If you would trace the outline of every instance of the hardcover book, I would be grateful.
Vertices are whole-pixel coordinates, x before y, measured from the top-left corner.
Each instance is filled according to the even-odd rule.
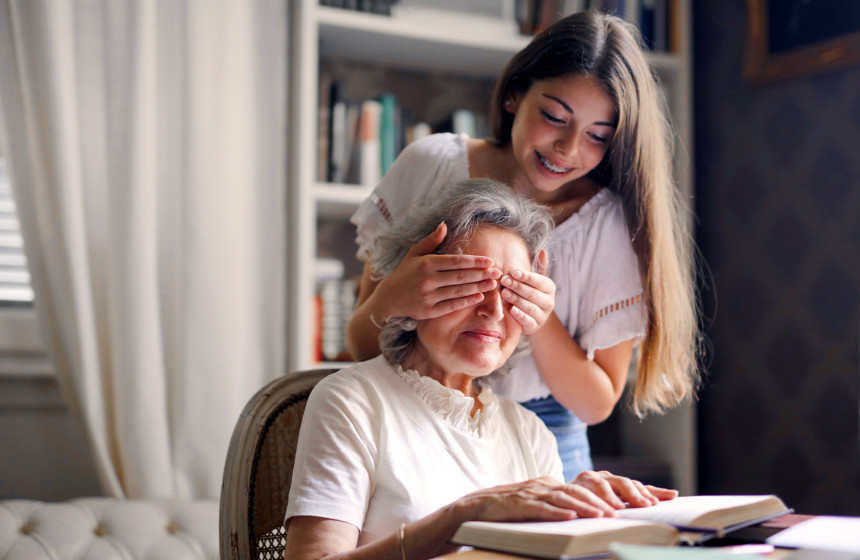
[[[466,522],[459,528],[452,540],[455,544],[551,559],[581,558],[608,553],[612,542],[648,545],[673,545],[683,541],[689,544],[696,544],[711,537],[724,535],[733,530],[790,512],[781,499],[774,495],[683,496],[651,507],[620,510],[618,518],[594,518],[555,522]]]

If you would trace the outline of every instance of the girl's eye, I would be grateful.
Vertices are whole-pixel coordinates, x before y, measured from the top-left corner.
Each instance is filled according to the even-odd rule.
[[[550,122],[554,124],[562,124],[564,123],[563,119],[560,119],[545,111],[541,111],[544,118]]]
[[[599,143],[605,143],[609,140],[607,138],[593,133],[589,134],[593,140]]]

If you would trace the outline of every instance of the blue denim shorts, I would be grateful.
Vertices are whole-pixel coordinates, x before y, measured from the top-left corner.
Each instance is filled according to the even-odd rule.
[[[535,399],[521,403],[526,408],[536,413],[546,425],[556,438],[559,452],[563,466],[565,480],[570,481],[583,471],[594,469],[590,454],[590,448],[587,436],[587,425],[571,412],[558,403],[553,396],[548,397]]]

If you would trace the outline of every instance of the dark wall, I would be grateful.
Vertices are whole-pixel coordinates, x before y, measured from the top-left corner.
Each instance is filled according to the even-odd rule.
[[[860,208],[860,67],[791,79],[764,86],[753,86],[742,77],[747,21],[745,0],[700,0],[694,2],[695,187],[699,245],[712,275],[712,286],[704,291],[704,309],[711,317],[706,330],[711,346],[704,390],[701,395],[699,435],[701,493],[777,493],[801,513],[860,514]]]

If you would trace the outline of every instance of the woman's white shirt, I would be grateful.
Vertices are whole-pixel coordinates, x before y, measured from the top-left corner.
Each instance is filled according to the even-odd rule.
[[[301,426],[286,518],[298,515],[317,516],[351,523],[360,529],[359,545],[390,535],[403,523],[417,520],[471,492],[485,488],[549,475],[563,483],[562,467],[554,438],[537,416],[512,401],[485,389],[479,397],[484,408],[474,417],[469,416],[475,400],[414,372],[391,367],[381,356],[331,375],[320,382],[311,394]]]
[[[608,348],[630,339],[641,340],[645,335],[646,311],[641,299],[643,291],[636,257],[620,200],[607,189],[602,189],[578,211],[555,229],[549,246],[550,265],[548,273],[557,286],[555,312],[572,337],[592,360],[596,350]],[[364,260],[380,227],[400,217],[420,199],[431,194],[443,185],[470,177],[465,135],[441,133],[428,136],[407,146],[378,184],[372,195],[362,203],[351,219],[357,228],[358,257]],[[526,354],[512,362],[511,373],[493,384],[496,392],[522,402],[551,395],[532,357]]]

